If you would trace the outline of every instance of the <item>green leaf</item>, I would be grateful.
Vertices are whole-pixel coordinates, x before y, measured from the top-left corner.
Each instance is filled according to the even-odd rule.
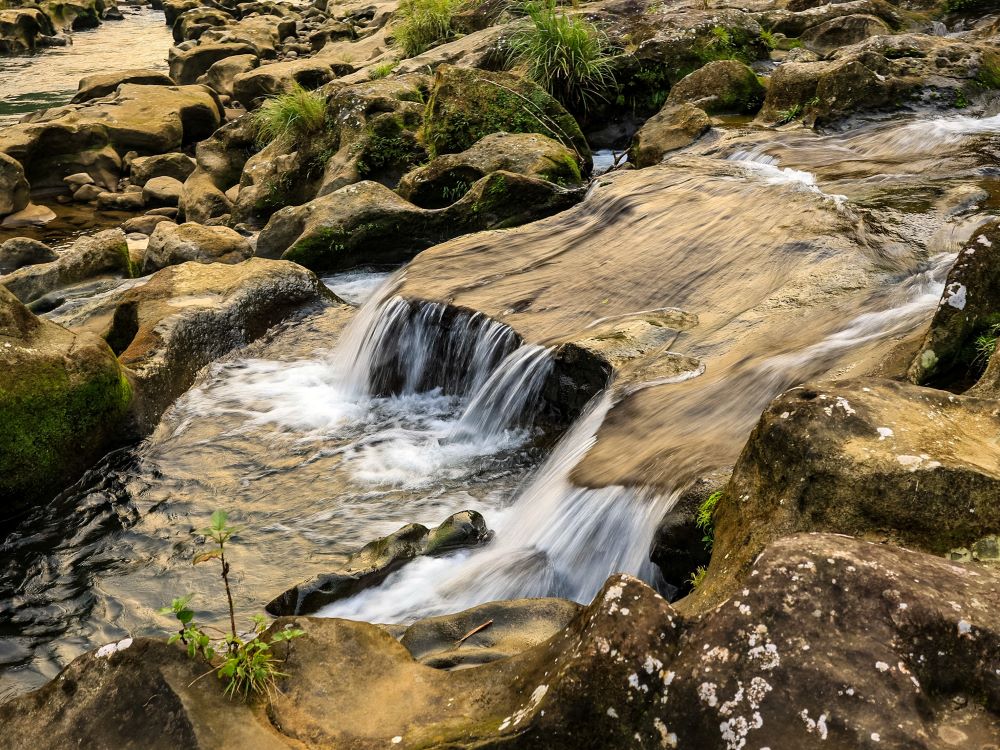
[[[213,530],[220,531],[224,530],[228,519],[228,515],[225,511],[217,510],[211,515],[211,527]]]
[[[189,609],[185,609],[175,613],[177,618],[182,624],[186,625],[191,622],[194,616],[194,612]]]

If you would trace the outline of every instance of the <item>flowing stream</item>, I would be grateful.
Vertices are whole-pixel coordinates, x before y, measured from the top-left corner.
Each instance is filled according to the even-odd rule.
[[[42,683],[83,650],[129,635],[161,635],[170,624],[155,611],[174,596],[195,592],[194,608],[208,622],[224,617],[214,570],[189,564],[210,512],[224,507],[242,529],[231,551],[238,609],[244,615],[259,611],[264,602],[304,578],[331,569],[364,544],[413,521],[433,526],[460,509],[479,510],[497,536],[485,549],[413,561],[377,587],[326,607],[320,614],[380,621],[406,621],[499,598],[552,595],[587,601],[611,572],[625,571],[656,580],[647,555],[657,521],[674,502],[684,485],[580,487],[570,479],[620,395],[614,387],[596,397],[562,437],[545,433],[535,422],[543,385],[553,366],[552,348],[522,341],[515,331],[481,314],[407,299],[397,294],[403,272],[357,271],[325,279],[356,311],[333,310],[281,326],[255,345],[207,368],[195,386],[170,409],[153,435],[139,446],[112,454],[68,492],[0,536],[0,552],[10,563],[0,573],[0,688],[19,692]],[[690,399],[678,413],[676,463],[708,457],[707,443],[685,438],[721,424],[734,435],[725,444],[729,461],[765,404],[788,385],[825,373],[854,353],[882,348],[927,321],[958,246],[998,207],[993,160],[1000,130],[992,120],[954,119],[873,125],[833,137],[793,131],[764,138],[747,129],[712,156],[741,171],[736,178],[759,203],[780,201],[778,190],[808,190],[849,225],[856,211],[879,212],[877,248],[894,260],[869,288],[857,288],[850,306],[833,307],[785,346],[655,391],[667,404],[675,391]],[[688,215],[673,236],[649,236],[647,242],[685,241],[686,226],[700,221],[719,231],[718,242],[734,244],[749,232],[789,233],[792,229],[761,225],[759,216],[737,211],[725,217]],[[684,295],[695,300],[727,280],[707,261],[705,272],[685,279]],[[775,270],[747,266],[736,281]]]

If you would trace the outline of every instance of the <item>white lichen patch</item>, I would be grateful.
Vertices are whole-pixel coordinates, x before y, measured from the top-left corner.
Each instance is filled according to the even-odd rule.
[[[876,427],[877,431],[879,435],[879,440],[881,441],[894,436],[894,432],[891,428],[887,427]]]
[[[944,294],[943,302],[952,307],[959,310],[963,310],[967,301],[967,291],[965,286],[957,282],[953,282],[946,287]]]
[[[706,682],[702,682],[697,689],[699,699],[710,707],[716,707],[718,704],[718,698],[716,694],[717,688],[716,683]]]
[[[669,731],[664,722],[657,716],[654,720],[654,727],[660,736],[660,744],[662,748],[677,748],[678,742],[676,734]]]
[[[122,651],[132,646],[133,640],[130,636],[117,642],[104,645],[96,652],[96,658],[105,658],[109,657],[115,653]]]

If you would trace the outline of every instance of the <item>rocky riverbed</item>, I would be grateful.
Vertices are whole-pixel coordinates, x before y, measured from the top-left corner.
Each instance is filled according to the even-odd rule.
[[[0,732],[11,747],[516,748],[1000,748],[1000,197],[1000,10],[988,0],[679,0],[530,6],[512,2],[159,0],[151,5],[0,1]],[[242,696],[241,674],[226,668],[249,645],[267,656],[270,677]],[[572,47],[591,66],[560,74],[543,61]],[[173,610],[211,634],[202,644],[159,609],[188,593]],[[221,581],[217,558],[191,565],[213,534],[225,542]],[[236,533],[204,529],[215,510],[227,511]],[[268,614],[250,634],[235,625]]]

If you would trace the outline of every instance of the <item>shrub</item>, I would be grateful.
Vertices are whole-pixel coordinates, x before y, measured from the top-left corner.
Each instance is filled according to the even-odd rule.
[[[687,581],[691,584],[692,589],[696,589],[703,581],[707,573],[707,568],[704,566],[698,566]]]
[[[531,23],[528,28],[515,34],[511,41],[512,63],[526,65],[528,76],[545,89],[570,110],[585,111],[596,102],[606,100],[605,94],[616,85],[606,36],[584,18],[569,16],[557,10],[554,0],[545,0],[544,5],[530,4],[525,7]]]
[[[708,548],[712,547],[714,540],[714,530],[713,515],[715,510],[722,495],[722,491],[717,491],[709,496],[699,507],[695,520],[696,526],[704,532],[703,541]]]
[[[369,80],[376,80],[385,78],[391,74],[396,64],[396,61],[386,61],[388,62],[381,63],[371,68],[369,72]]]
[[[284,139],[292,143],[302,142],[321,131],[324,125],[326,106],[326,97],[315,91],[309,91],[296,84],[290,91],[270,97],[255,111],[251,114],[253,128],[259,145],[263,146],[278,139]]]
[[[168,638],[168,643],[182,642],[191,658],[201,658],[211,664],[219,679],[226,681],[224,693],[230,697],[238,695],[245,700],[258,695],[269,695],[273,690],[276,678],[286,675],[277,669],[278,662],[271,650],[271,644],[296,638],[304,634],[301,630],[288,628],[272,633],[269,641],[262,640],[268,624],[262,615],[253,616],[253,626],[248,634],[239,634],[236,629],[235,614],[229,579],[230,566],[225,557],[225,546],[237,530],[227,525],[227,513],[218,510],[211,516],[211,525],[200,532],[215,544],[214,548],[196,555],[193,559],[194,565],[218,559],[227,599],[230,623],[230,632],[218,631],[222,637],[215,640],[204,631],[214,628],[198,625],[194,619],[194,611],[188,607],[193,595],[174,599],[170,606],[160,610],[161,614],[173,614],[180,624],[180,629]],[[220,662],[216,657],[221,649],[224,655]]]
[[[413,57],[447,40],[451,35],[451,19],[461,0],[402,0],[398,9],[399,22],[394,31],[395,39],[402,49],[406,57]]]

